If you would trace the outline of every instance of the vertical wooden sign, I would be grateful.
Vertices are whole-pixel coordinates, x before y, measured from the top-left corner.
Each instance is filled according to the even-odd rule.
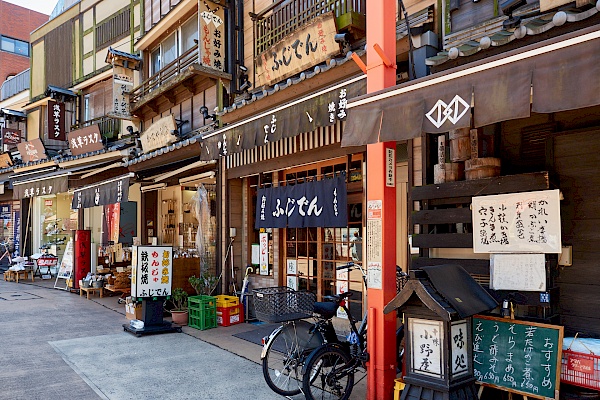
[[[224,17],[224,11],[222,7],[210,2],[205,1],[200,5],[199,28],[199,34],[200,38],[199,49],[200,63],[205,66],[221,71],[223,71],[225,66],[225,57],[226,49]]]

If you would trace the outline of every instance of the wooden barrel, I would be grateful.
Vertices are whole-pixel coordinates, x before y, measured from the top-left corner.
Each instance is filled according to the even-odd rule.
[[[469,159],[471,154],[470,139],[470,128],[460,128],[462,129],[451,130],[449,131],[450,153],[450,158],[452,162],[458,162],[465,161]]]
[[[470,159],[465,161],[465,172],[466,180],[472,180],[491,177],[499,176],[501,169],[501,161],[499,158],[489,157],[481,158]]]
[[[434,184],[464,180],[464,163],[460,162],[461,163],[456,163],[434,164]]]

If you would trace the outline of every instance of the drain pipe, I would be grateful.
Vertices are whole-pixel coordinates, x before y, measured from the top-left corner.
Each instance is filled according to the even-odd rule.
[[[237,72],[235,52],[236,32],[238,24],[236,20],[236,4],[239,0],[229,0],[227,9],[229,25],[228,23],[227,53],[228,61],[227,63],[229,71],[232,77],[229,89],[229,99],[233,96],[237,90]],[[227,105],[229,105],[230,101],[227,101]]]

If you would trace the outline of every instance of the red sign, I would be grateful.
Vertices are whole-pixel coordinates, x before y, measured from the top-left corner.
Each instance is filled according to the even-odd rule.
[[[588,374],[594,373],[594,363],[593,359],[581,358],[571,354],[567,354],[568,360],[567,369],[570,370]]]
[[[53,200],[51,199],[47,199],[44,201],[44,205],[47,206],[53,206]]]
[[[57,257],[50,255],[42,255],[37,261],[37,265],[41,267],[49,267],[56,266],[58,262],[58,257]]]

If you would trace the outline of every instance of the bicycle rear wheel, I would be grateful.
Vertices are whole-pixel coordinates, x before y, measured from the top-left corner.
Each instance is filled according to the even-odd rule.
[[[262,361],[262,365],[264,378],[269,387],[275,392],[283,396],[293,396],[301,393],[302,377],[302,370],[305,361],[309,354],[316,348],[323,344],[323,338],[319,332],[309,333],[311,324],[301,321],[288,324],[282,328],[270,342]]]
[[[341,371],[342,368],[352,360],[349,354],[338,347],[326,345],[315,351],[306,366],[303,382],[303,392],[307,400],[327,400],[331,399],[344,400],[348,399],[352,391],[354,383],[354,374]]]

